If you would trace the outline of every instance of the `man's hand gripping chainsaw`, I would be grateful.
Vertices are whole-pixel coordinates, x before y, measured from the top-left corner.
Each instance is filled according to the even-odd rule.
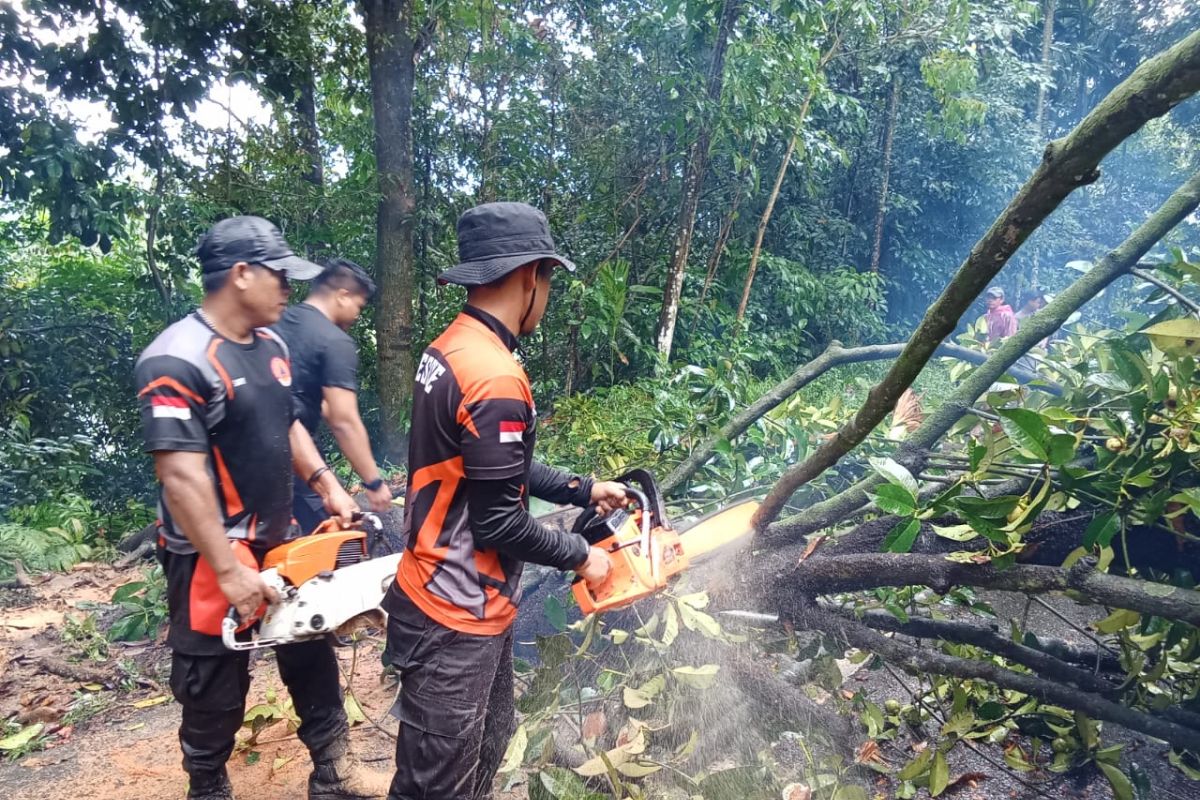
[[[741,542],[753,532],[750,521],[758,506],[758,502],[748,501],[718,511],[701,519],[683,531],[676,531],[666,516],[663,503],[651,475],[644,470],[633,470],[616,479],[626,485],[626,492],[631,501],[629,508],[615,511],[606,517],[599,517],[592,508],[584,512],[575,523],[574,532],[581,533],[590,544],[603,548],[609,553],[612,563],[610,575],[600,586],[592,587],[578,577],[573,585],[573,593],[584,614],[622,608],[665,588],[671,579],[687,568],[693,560]]]
[[[369,558],[367,526],[376,534],[382,529],[382,521],[373,513],[356,514],[355,530],[339,530],[336,519],[327,520],[311,534],[280,545],[267,553],[262,565],[262,579],[279,593],[280,601],[264,608],[251,620],[242,620],[231,605],[222,625],[222,639],[226,648],[240,651],[291,643],[337,632],[364,617],[382,627],[383,616],[379,606],[396,573],[401,553]],[[237,641],[237,634],[255,623],[261,617],[261,624],[255,637],[247,641]]]

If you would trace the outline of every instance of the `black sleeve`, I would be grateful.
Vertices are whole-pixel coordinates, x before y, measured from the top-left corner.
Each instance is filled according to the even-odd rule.
[[[470,528],[477,546],[494,549],[522,560],[570,571],[582,564],[587,558],[589,547],[585,539],[579,534],[557,532],[537,522],[527,511],[522,501],[522,483],[520,477],[503,480],[467,480],[468,515]]]
[[[135,375],[139,389],[138,394],[145,448],[146,452],[173,451],[207,452],[209,448],[209,423],[215,424],[224,415],[223,398],[212,397],[203,377],[195,367],[181,359],[170,356],[156,356],[137,362]]]
[[[340,388],[357,391],[358,387],[357,378],[358,354],[353,339],[346,335],[342,335],[328,342],[324,352],[322,387]]]
[[[534,461],[531,465],[529,477],[529,493],[533,496],[546,501],[558,504],[567,504],[584,507],[590,504],[591,492],[594,481],[592,477],[576,475]]]

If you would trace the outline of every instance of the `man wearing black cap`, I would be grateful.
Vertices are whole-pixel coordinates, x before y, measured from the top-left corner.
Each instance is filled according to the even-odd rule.
[[[203,237],[197,251],[202,266],[205,295],[199,310],[169,327],[142,353],[135,368],[145,439],[161,483],[159,555],[167,581],[172,690],[183,711],[179,734],[192,800],[227,800],[233,796],[225,767],[242,721],[249,682],[248,653],[227,651],[220,638],[220,623],[231,605],[246,619],[277,596],[260,578],[258,567],[265,552],[296,533],[292,521],[292,472],[302,476],[323,497],[327,509],[347,523],[356,506],[321,459],[304,427],[293,419],[289,357],[283,341],[267,328],[284,312],[289,292],[288,279],[311,280],[321,268],[295,256],[275,226],[259,217],[243,216],[220,221]],[[277,664],[301,719],[298,735],[311,752],[315,767],[309,781],[309,798],[378,798],[386,791],[387,777],[369,774],[350,759],[347,748],[348,730],[335,655],[326,641],[315,641],[276,648]]]
[[[520,598],[520,576],[524,560],[574,571],[591,583],[603,582],[611,567],[607,554],[578,535],[557,533],[539,524],[527,511],[528,496],[583,506],[594,502],[602,514],[625,503],[623,486],[562,472],[532,461],[536,420],[529,379],[513,355],[519,336],[531,334],[543,317],[555,265],[574,271],[574,264],[557,254],[544,214],[528,205],[508,202],[486,204],[467,211],[458,220],[459,264],[441,275],[439,281],[467,286],[467,307],[423,353],[417,372],[413,405],[406,504],[407,548],[383,605],[389,615],[386,657],[401,675],[400,726],[390,799],[443,798],[473,800],[491,797],[491,785],[513,729],[512,628]]]

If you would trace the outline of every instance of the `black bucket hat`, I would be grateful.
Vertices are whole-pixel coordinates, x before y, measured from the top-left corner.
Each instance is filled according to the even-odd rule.
[[[256,216],[244,215],[231,217],[217,222],[199,241],[196,252],[204,273],[218,272],[230,268],[238,262],[261,265],[285,273],[288,278],[298,280],[311,280],[321,273],[323,268],[295,255],[278,228],[266,219]]]
[[[457,222],[459,264],[439,275],[439,284],[455,284],[469,287],[488,284],[498,280],[522,265],[545,259],[552,259],[570,272],[575,270],[574,263],[557,254],[546,217],[541,211],[525,203],[511,202],[495,202],[476,206],[463,213]]]

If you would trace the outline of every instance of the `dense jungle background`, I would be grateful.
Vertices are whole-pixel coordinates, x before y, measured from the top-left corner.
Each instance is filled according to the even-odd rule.
[[[109,664],[120,641],[155,640],[163,620],[160,576],[117,550],[155,517],[152,462],[141,450],[132,371],[138,351],[200,300],[195,240],[214,221],[239,212],[268,216],[307,257],[343,256],[367,266],[381,290],[353,331],[361,347],[361,406],[379,456],[402,482],[413,359],[462,307],[462,291],[434,281],[456,258],[455,219],[477,202],[520,199],[541,208],[577,273],[558,275],[546,320],[520,350],[538,400],[542,460],[607,477],[637,466],[656,472],[681,521],[740,496],[766,496],[752,549],[627,617],[576,621],[565,592],[530,581],[540,635],[522,674],[522,722],[501,778],[533,797],[906,797],[970,791],[1115,797],[1194,796],[1200,775],[1200,549],[1200,396],[1194,373],[1200,346],[1200,100],[1200,6],[1190,0],[695,0],[542,3],[442,0],[21,0],[0,8],[0,584],[26,593],[80,564],[120,564],[115,593],[52,624],[74,663]],[[12,668],[0,748],[14,758],[60,743],[63,717],[27,715]],[[123,665],[112,680],[86,680],[58,704],[73,726],[105,712],[154,668]],[[998,284],[1014,308],[1032,291],[1051,302],[1009,339],[988,341],[981,289]],[[894,681],[859,690],[849,685],[852,662]],[[247,726],[291,723],[281,702]]]

